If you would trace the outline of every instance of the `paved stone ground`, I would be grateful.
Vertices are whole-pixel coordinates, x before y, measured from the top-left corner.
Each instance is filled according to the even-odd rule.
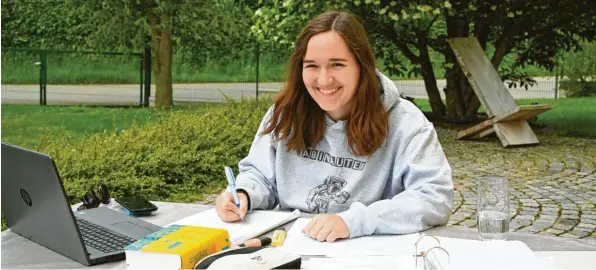
[[[536,146],[519,148],[503,148],[496,137],[475,141],[456,141],[452,139],[455,134],[455,130],[438,129],[444,149],[452,166],[455,186],[454,211],[449,224],[476,228],[476,184],[479,179],[490,176],[506,178],[509,182],[511,223],[510,230],[544,235],[572,238],[596,238],[596,140],[564,137],[538,133],[541,144]]]
[[[503,148],[499,140],[495,137],[471,141],[458,141],[454,140],[457,129],[437,125],[437,131],[446,154],[452,167],[455,187],[454,202],[454,210],[449,222],[452,225],[476,228],[476,183],[480,178],[492,176],[506,178],[509,182],[511,223],[510,230],[520,232],[571,238],[583,238],[596,239],[596,139],[564,137],[549,134],[547,130],[536,130],[541,143],[537,146],[513,148]],[[203,203],[212,203],[218,195],[211,195],[206,197]]]

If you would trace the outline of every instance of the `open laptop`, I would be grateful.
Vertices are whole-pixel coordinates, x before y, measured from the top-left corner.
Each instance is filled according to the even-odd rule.
[[[152,224],[105,207],[73,212],[54,161],[50,156],[8,144],[1,143],[1,194],[2,212],[5,216],[10,230],[43,246],[70,258],[84,265],[93,265],[111,261],[121,260],[125,258],[123,247],[161,228]]]

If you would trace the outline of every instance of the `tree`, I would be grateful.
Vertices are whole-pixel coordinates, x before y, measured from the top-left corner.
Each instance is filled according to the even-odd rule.
[[[153,69],[156,83],[155,108],[168,108],[173,107],[172,74],[172,66],[174,47],[178,47],[179,51],[184,54],[190,55],[190,61],[197,63],[204,63],[208,57],[232,57],[244,51],[242,47],[245,34],[242,30],[248,31],[250,21],[248,9],[241,4],[236,5],[230,0],[202,0],[198,1],[170,0],[103,0],[102,2],[74,0],[82,13],[90,13],[90,18],[87,22],[87,28],[92,29],[89,39],[91,44],[118,44],[128,49],[132,48],[141,49],[147,46],[147,36],[150,36],[153,62]],[[236,48],[236,50],[220,50],[223,48]]]
[[[84,28],[91,29],[87,38],[87,42],[93,49],[104,49],[104,47],[117,47],[123,50],[132,50],[137,51],[142,50],[147,46],[151,46],[152,61],[156,87],[155,98],[155,107],[159,109],[168,109],[173,106],[172,75],[173,38],[172,33],[176,11],[182,8],[183,2],[175,0],[114,0],[94,1],[72,0],[68,3],[77,13],[88,14],[87,19],[82,23]]]
[[[80,27],[84,14],[77,13],[65,8],[65,3],[62,1],[30,1],[2,0],[1,5],[2,47],[19,47],[53,49],[64,49],[77,50],[83,48],[85,43],[85,38],[89,31]]]
[[[518,72],[523,65],[534,64],[552,71],[556,61],[556,54],[561,50],[569,51],[581,49],[581,41],[591,41],[596,39],[596,10],[589,1],[579,0],[564,1],[550,0],[541,2],[500,0],[501,1],[459,0],[438,1],[428,0],[364,0],[342,1],[338,0],[322,2],[315,0],[298,1],[264,0],[256,11],[253,32],[259,40],[273,42],[280,46],[291,47],[300,29],[295,28],[324,11],[330,9],[350,11],[359,17],[367,29],[377,56],[384,60],[384,66],[391,75],[422,74],[434,116],[452,118],[475,117],[480,104],[446,42],[446,38],[475,36],[491,59],[493,65],[504,79],[511,79],[520,84],[532,83],[525,74]],[[446,104],[442,102],[430,56],[431,49],[443,55],[446,81]],[[514,66],[506,68],[499,68],[504,58],[510,54],[515,58]],[[400,60],[404,57],[410,61],[412,68],[408,69]]]
[[[212,58],[220,59],[225,58],[231,59],[247,51],[243,46],[247,40],[247,33],[250,28],[250,9],[240,3],[235,4],[232,0],[113,0],[91,1],[80,0],[46,1],[2,0],[2,46],[11,47],[26,47],[52,49],[92,50],[130,52],[142,52],[146,47],[151,46],[153,69],[156,87],[155,100],[155,108],[169,108],[173,106],[172,80],[172,55],[175,50],[185,56],[187,60],[197,67]]]

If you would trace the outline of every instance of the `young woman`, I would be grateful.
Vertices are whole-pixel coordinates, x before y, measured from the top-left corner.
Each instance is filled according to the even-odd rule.
[[[327,12],[310,21],[297,40],[290,60],[286,83],[262,121],[247,157],[240,161],[236,185],[241,203],[238,209],[230,192],[223,192],[216,201],[216,210],[222,220],[232,222],[239,220],[250,209],[272,209],[278,205],[283,210],[299,209],[304,212],[318,213],[302,231],[317,240],[330,242],[343,238],[351,238],[374,234],[403,234],[421,231],[436,225],[446,224],[452,211],[453,184],[451,170],[432,125],[417,107],[401,98],[393,82],[375,69],[375,59],[364,28],[352,15],[342,12]]]

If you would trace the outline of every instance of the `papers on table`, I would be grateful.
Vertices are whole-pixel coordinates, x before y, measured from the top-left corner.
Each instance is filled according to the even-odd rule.
[[[210,209],[172,223],[172,224],[185,225],[190,225],[206,227],[221,228],[226,229],[230,235],[231,240],[234,245],[237,245],[246,241],[247,240],[260,236],[299,217],[301,213],[298,209],[293,212],[275,211],[261,211],[263,210],[254,211],[244,217],[244,220],[236,222],[223,222],[217,215],[215,209]]]
[[[419,238],[419,233],[404,235],[377,235],[348,239],[343,239],[332,243],[326,242],[320,242],[305,235],[300,231],[309,223],[310,219],[300,218],[299,217],[288,232],[285,242],[281,247],[286,251],[301,255],[323,255],[329,257],[369,256],[378,256],[404,254],[414,254],[414,242]]]
[[[450,259],[448,262],[444,259],[438,260],[430,252],[431,257],[430,260],[440,269],[468,269],[472,268],[493,269],[544,269],[544,262],[538,258],[530,248],[524,243],[520,241],[488,241],[472,240],[442,237],[436,237],[440,242],[440,246],[448,251]]]
[[[290,229],[284,243],[280,248],[298,255],[325,256],[321,258],[310,258],[304,261],[304,269],[310,269],[318,268],[325,269],[415,269],[415,244],[421,235],[417,233],[405,235],[377,235],[348,239],[339,240],[331,243],[317,241],[305,235],[300,231],[309,223],[311,219],[299,218]],[[442,237],[437,237],[441,247],[448,251],[449,256],[443,253],[432,251],[428,255],[427,267],[435,267],[439,269],[540,269],[545,266],[542,260],[538,259],[529,247],[520,241],[488,241],[470,240]],[[422,247],[418,250],[428,250],[437,243],[433,241],[432,246]],[[421,257],[417,262],[421,268],[424,262]]]
[[[331,243],[314,240],[302,233],[302,229],[311,221],[307,218],[299,218],[301,212],[255,211],[248,215],[243,221],[231,223],[221,221],[215,211],[211,209],[173,223],[174,224],[224,228],[230,233],[231,240],[237,245],[251,238],[256,237],[295,219],[297,219],[288,232],[284,243],[280,248],[288,252],[300,255],[322,256],[318,258],[310,258],[303,260],[303,269],[321,268],[328,269],[415,269],[415,261],[414,255],[416,251],[415,244],[422,234],[417,233],[402,235],[376,235],[347,239],[342,239]],[[427,254],[430,264],[438,269],[540,269],[546,267],[545,261],[540,259],[521,241],[488,241],[470,240],[442,237],[437,237],[441,247],[449,252],[449,259],[443,254],[431,251]],[[418,263],[420,268],[423,261],[419,258]],[[427,249],[430,247],[420,247],[419,251]]]
[[[415,269],[415,262],[412,256],[407,256],[371,256],[349,257],[323,258],[310,258],[302,262],[301,269]]]

